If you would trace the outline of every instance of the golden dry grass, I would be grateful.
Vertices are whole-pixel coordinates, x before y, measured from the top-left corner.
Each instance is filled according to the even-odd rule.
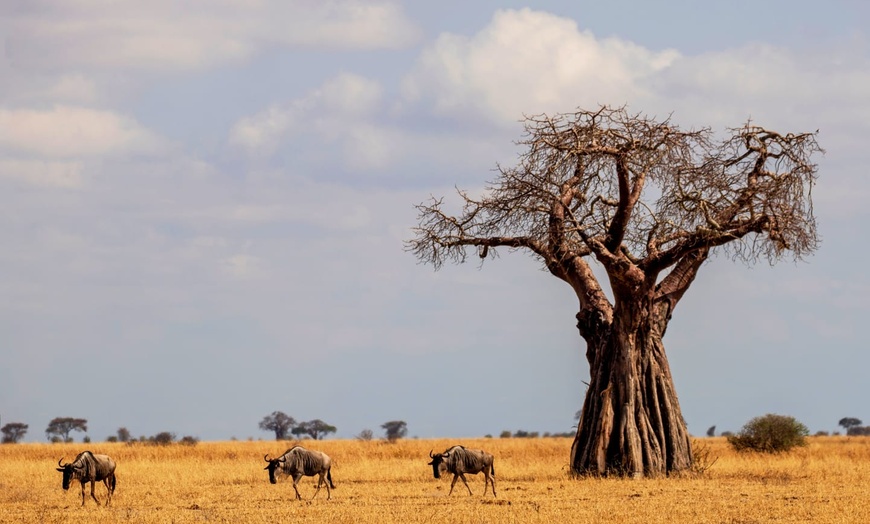
[[[289,481],[269,484],[262,455],[282,453],[288,445],[274,442],[206,442],[194,447],[111,444],[25,444],[0,446],[0,521],[28,523],[78,522],[113,523],[261,522],[446,523],[491,522],[519,523],[580,522],[611,523],[845,523],[870,521],[870,438],[812,437],[809,446],[783,455],[737,454],[720,438],[698,440],[718,461],[703,474],[666,479],[571,479],[566,462],[571,439],[463,439],[463,445],[490,450],[495,456],[497,498],[483,495],[483,475],[468,477],[475,496],[469,496],[460,480],[452,496],[448,497],[450,478],[433,479],[427,456],[430,449],[443,450],[455,440],[404,440],[396,444],[334,440],[306,443],[333,456],[333,478],[337,486],[328,502],[324,488],[313,502],[314,478],[306,477],[299,485],[304,501],[295,501]],[[97,507],[90,498],[82,509],[78,484],[65,493],[61,488],[61,475],[53,469],[62,454],[69,460],[86,447],[117,459],[118,484],[112,507]],[[96,495],[104,502],[106,489],[99,484]]]

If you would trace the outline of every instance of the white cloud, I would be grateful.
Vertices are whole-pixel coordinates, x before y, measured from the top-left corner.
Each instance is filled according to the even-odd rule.
[[[72,75],[65,75],[60,78],[40,95],[43,98],[58,102],[82,104],[96,102],[98,90],[95,81],[80,74],[74,74]]]
[[[355,143],[361,140],[372,143],[374,131],[367,127],[366,119],[375,114],[381,105],[383,94],[379,83],[361,76],[345,73],[336,76],[302,98],[281,104],[275,104],[256,114],[239,120],[230,132],[229,143],[240,146],[252,155],[271,155],[283,142],[304,134],[315,134],[327,142],[348,139]],[[382,154],[375,146],[372,150],[376,158]],[[352,145],[358,154],[361,149]],[[355,155],[356,160],[361,159]]]
[[[235,124],[230,132],[229,142],[234,145],[240,146],[250,153],[259,152],[271,152],[275,150],[284,136],[291,133],[294,125],[306,111],[305,102],[301,101],[284,106],[274,105],[252,116],[243,118]]]
[[[254,278],[262,274],[263,270],[261,261],[256,257],[245,254],[236,254],[223,260],[222,263],[224,272],[237,278],[244,279]]]
[[[820,50],[816,55],[759,43],[692,56],[684,55],[674,50],[653,51],[618,37],[602,38],[578,28],[576,21],[543,12],[524,9],[497,11],[488,25],[471,36],[444,33],[423,49],[414,66],[401,84],[405,110],[415,103],[428,112],[466,122],[476,117],[504,126],[512,125],[524,115],[571,111],[578,107],[593,108],[601,104],[622,105],[660,117],[673,113],[676,123],[686,127],[711,126],[717,130],[742,124],[749,118],[762,125],[794,131],[811,131],[821,127],[823,132],[862,136],[870,117],[867,95],[870,91],[870,70],[863,66],[862,45]]]
[[[130,118],[107,111],[69,106],[56,106],[49,110],[18,109],[14,110],[0,109],[0,147],[13,153],[37,155],[50,158],[76,158],[127,153],[152,153],[164,147],[162,140]]]
[[[78,69],[82,67],[162,70],[202,68],[245,59],[262,50],[277,46],[338,49],[392,49],[406,47],[419,37],[419,29],[405,15],[399,3],[391,0],[358,1],[354,0],[295,1],[269,0],[246,2],[227,0],[204,3],[195,1],[156,0],[145,2],[130,0],[107,2],[87,0],[46,0],[29,9],[11,10],[5,14],[8,30],[6,50],[13,64],[23,68],[50,69]]]
[[[380,84],[376,81],[356,75],[344,73],[328,80],[314,96],[321,99],[323,107],[331,113],[343,116],[365,117],[374,113],[380,105],[383,97],[383,90]]]
[[[64,188],[73,188],[80,187],[83,182],[83,172],[84,164],[79,161],[52,161],[25,159],[0,158],[0,178],[19,180],[34,186]]]
[[[570,110],[578,106],[594,106],[600,103],[620,105],[634,100],[643,90],[643,80],[673,63],[680,55],[675,51],[652,52],[630,42],[613,38],[599,40],[589,32],[580,32],[575,21],[547,13],[525,9],[517,11],[498,11],[489,25],[472,37],[444,34],[423,51],[414,69],[404,80],[403,91],[409,101],[432,100],[438,113],[452,115],[479,113],[500,122],[514,122],[524,114]]]

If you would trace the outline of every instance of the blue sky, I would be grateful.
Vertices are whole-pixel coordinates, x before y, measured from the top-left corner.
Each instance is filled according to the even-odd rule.
[[[208,439],[271,438],[256,423],[276,409],[301,420],[324,419],[345,438],[395,419],[406,420],[410,436],[462,438],[515,430],[569,432],[588,378],[583,342],[574,326],[577,303],[570,288],[545,273],[526,254],[503,252],[497,260],[433,271],[402,250],[415,224],[415,203],[462,188],[478,191],[497,165],[514,161],[522,115],[612,104],[671,119],[684,128],[709,126],[718,131],[752,122],[783,132],[820,131],[819,180],[813,194],[823,245],[806,261],[748,267],[720,255],[707,264],[676,311],[665,340],[683,412],[691,433],[702,436],[709,426],[735,431],[754,416],[770,413],[793,415],[814,431],[834,431],[846,415],[870,422],[866,376],[870,363],[861,329],[870,301],[866,270],[870,151],[870,10],[865,2],[727,2],[555,1],[525,2],[272,1],[244,2],[44,0],[0,3],[0,242],[0,418],[30,424],[27,440],[42,441],[49,420],[58,416],[87,418],[91,437],[100,441],[124,425],[136,436],[166,431]]]

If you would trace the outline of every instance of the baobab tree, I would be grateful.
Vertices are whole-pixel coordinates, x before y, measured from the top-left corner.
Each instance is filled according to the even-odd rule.
[[[443,197],[418,204],[418,224],[405,248],[437,270],[447,261],[461,263],[475,255],[483,261],[495,257],[499,248],[531,252],[552,275],[567,283],[578,297],[577,329],[585,341],[590,377],[570,457],[571,468],[578,474],[638,476],[653,476],[689,469],[692,464],[690,439],[680,408],[662,339],[672,315],[706,260],[718,250],[749,264],[763,258],[772,263],[786,256],[801,260],[819,245],[811,196],[818,172],[812,156],[822,152],[813,133],[781,134],[750,123],[728,130],[720,140],[710,128],[684,131],[670,121],[627,112],[626,108],[604,106],[594,111],[526,117],[518,162],[512,167],[498,166],[497,176],[479,197],[458,189],[462,211],[455,216],[446,211]],[[608,278],[600,282],[592,268],[597,263]]]

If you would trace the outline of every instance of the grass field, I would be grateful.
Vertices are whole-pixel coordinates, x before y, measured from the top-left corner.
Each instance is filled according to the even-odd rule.
[[[430,523],[514,522],[667,523],[845,523],[870,522],[870,437],[811,437],[808,446],[783,455],[736,454],[721,437],[696,440],[717,462],[702,474],[665,479],[571,479],[567,466],[570,438],[513,439],[404,440],[394,444],[377,441],[330,440],[305,443],[309,448],[322,450],[333,458],[332,476],[336,486],[329,501],[324,487],[313,502],[314,478],[304,477],[299,489],[305,500],[296,502],[289,480],[269,485],[263,454],[281,454],[290,443],[267,442],[204,442],[194,447],[175,445],[163,447],[106,443],[76,444],[24,444],[0,446],[0,521],[28,523],[83,522],[105,523],[124,522],[160,523],[229,522]],[[96,506],[90,497],[82,509],[78,483],[65,493],[55,464],[63,454],[68,462],[84,449],[111,455],[117,462],[118,483],[112,507]],[[473,497],[459,481],[451,497],[446,496],[452,476],[436,480],[427,464],[429,449],[442,450],[457,442],[494,453],[497,497],[483,496],[483,475],[469,476]],[[105,487],[97,485],[97,496],[105,502]]]

